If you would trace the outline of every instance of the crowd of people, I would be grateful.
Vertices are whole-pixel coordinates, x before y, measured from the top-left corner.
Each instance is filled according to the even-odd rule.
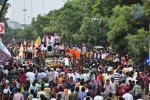
[[[1,81],[0,90],[0,100],[145,100],[141,98],[145,95],[148,96],[149,91],[150,75],[149,70],[142,64],[133,62],[128,55],[120,56],[112,52],[112,50],[105,49],[101,50],[95,49],[86,50],[84,45],[84,49],[86,52],[81,52],[81,59],[77,59],[76,55],[72,56],[69,52],[65,52],[63,60],[62,58],[63,67],[58,66],[54,67],[48,66],[50,67],[44,67],[39,64],[39,66],[32,64],[24,65],[20,59],[14,59],[2,65],[2,63],[0,69],[0,83]],[[52,51],[60,45],[60,40],[56,42],[54,37],[45,36],[42,42],[38,48],[36,48],[37,52],[42,55],[42,51],[44,50],[44,56],[49,49],[53,50]],[[39,63],[35,58],[39,57],[35,53],[32,59]],[[31,50],[28,48],[29,52]],[[62,50],[65,48],[61,49]]]

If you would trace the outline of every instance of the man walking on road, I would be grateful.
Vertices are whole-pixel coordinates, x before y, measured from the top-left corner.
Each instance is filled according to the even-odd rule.
[[[125,100],[133,100],[133,96],[130,94],[129,93],[129,89],[127,89],[126,92],[127,93],[122,96],[124,99]]]
[[[13,100],[24,100],[24,96],[20,93],[21,91],[21,89],[19,87],[17,90],[17,93],[14,95]]]

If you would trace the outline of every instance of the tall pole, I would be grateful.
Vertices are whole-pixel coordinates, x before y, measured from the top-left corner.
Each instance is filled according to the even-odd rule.
[[[13,1],[13,22],[14,20],[14,0]]]
[[[14,0],[13,1],[13,17],[14,29],[16,29],[15,16],[14,18],[15,6]]]
[[[32,4],[32,0],[31,0],[31,22],[32,20],[32,16],[33,12],[32,11],[33,11]]]
[[[26,21],[26,13],[27,9],[25,7],[25,0],[24,1],[24,10],[23,8],[24,14],[24,27],[25,29]]]
[[[25,0],[24,1],[24,26],[26,23],[26,19],[25,16],[26,18],[25,9]]]
[[[25,10],[26,12],[25,5],[25,0],[24,1],[24,26],[26,23],[26,13]]]
[[[149,59],[150,57],[150,18],[149,21],[149,33],[148,40],[149,52]]]
[[[44,0],[43,1],[43,16],[44,14],[44,8],[45,10],[44,5]]]

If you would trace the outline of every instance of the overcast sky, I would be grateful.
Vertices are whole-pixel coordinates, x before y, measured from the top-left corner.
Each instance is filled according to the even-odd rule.
[[[39,14],[42,14],[43,16],[43,1],[44,1],[44,14],[46,14],[50,11],[55,9],[59,9],[59,8],[63,7],[64,4],[66,0],[30,0],[25,0],[25,9],[27,9],[26,14],[26,22],[28,25],[31,21],[31,17],[35,17]],[[25,20],[24,22],[24,10],[23,12],[24,6],[24,0],[8,0],[8,1],[11,5],[11,6],[8,11],[8,14],[6,16],[12,20],[16,21],[22,24],[24,24]],[[32,12],[31,9],[31,1],[32,1]]]

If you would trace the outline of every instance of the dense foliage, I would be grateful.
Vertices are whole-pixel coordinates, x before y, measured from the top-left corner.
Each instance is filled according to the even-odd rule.
[[[148,30],[150,14],[150,0],[115,0],[115,2],[112,0],[69,0],[69,1],[65,3],[63,7],[60,9],[51,11],[46,15],[43,16],[39,14],[37,18],[33,18],[31,26],[27,27],[23,31],[19,31],[17,35],[18,37],[22,37],[28,39],[32,39],[37,37],[38,36],[42,36],[43,34],[54,33],[61,33],[61,37],[64,43],[69,45],[71,44],[80,46],[82,42],[90,43],[93,45],[102,45],[106,42],[109,42],[111,47],[113,48],[113,50],[121,55],[123,55],[127,53],[136,61],[141,61],[147,57],[148,53],[148,47],[146,41],[146,39],[148,35]],[[144,12],[144,15],[139,18],[135,18],[133,14],[132,14],[136,7],[141,7],[143,12]]]
[[[7,22],[8,18],[5,17],[8,10],[10,6],[10,4],[8,2],[5,6],[4,11],[3,9],[2,16],[0,18],[1,18],[0,21],[0,22],[4,22],[5,24],[6,32],[8,30],[8,26]],[[4,3],[0,4],[0,6],[4,5],[2,4]],[[1,10],[1,9],[0,8],[0,10]]]

